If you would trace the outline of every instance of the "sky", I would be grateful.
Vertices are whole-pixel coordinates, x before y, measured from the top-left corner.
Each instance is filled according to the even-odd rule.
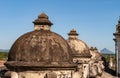
[[[83,40],[89,47],[93,46],[98,48],[98,50],[100,50],[104,48],[106,48],[114,52],[114,44],[115,44],[113,40],[114,37],[113,34],[115,31],[117,23],[118,25],[118,21],[120,14],[120,0],[0,0],[0,49],[10,49],[13,44],[15,41],[17,39],[22,35],[28,32],[33,31],[34,25],[32,22],[38,17],[38,15],[42,13],[42,12],[46,13],[49,17],[49,19],[53,24],[51,28],[53,32],[55,32],[59,34],[65,38],[66,40],[68,37],[67,32],[68,34],[70,30],[74,28],[78,32],[79,36],[79,39]]]

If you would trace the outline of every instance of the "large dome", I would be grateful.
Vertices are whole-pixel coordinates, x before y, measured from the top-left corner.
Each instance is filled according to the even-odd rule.
[[[16,41],[10,50],[9,54],[8,61],[18,61],[33,62],[40,62],[38,61],[45,62],[43,61],[48,62],[68,62],[70,59],[70,55],[69,55],[71,51],[69,48],[69,47],[64,39],[59,35],[53,32],[44,30],[40,30],[42,31],[36,31],[30,32],[22,36],[18,39]]]
[[[41,66],[45,67],[52,66],[58,66],[62,67],[60,66],[66,67],[73,66],[71,55],[71,50],[68,44],[64,38],[57,34],[51,31],[50,31],[48,27],[50,27],[51,24],[46,23],[42,23],[42,27],[41,24],[41,19],[44,19],[48,20],[48,16],[46,19],[46,15],[44,18],[43,14],[39,16],[42,16],[42,18],[39,17],[40,22],[40,24],[38,20],[36,25],[36,22],[35,24],[36,20],[35,21],[34,23],[36,28],[34,31],[30,32],[27,33],[18,38],[13,45],[10,50],[8,57],[8,62],[7,60],[6,65],[7,67],[11,66],[15,67],[16,66],[25,66],[29,67],[29,66],[31,67],[32,65],[32,67],[36,66],[41,67]]]
[[[91,55],[89,49],[89,48],[86,43],[81,40],[78,39],[78,35],[76,31],[73,29],[69,32],[71,33],[68,33],[69,37],[67,41],[73,51],[72,55],[73,53],[73,56],[77,57],[75,56],[82,57],[91,57]]]

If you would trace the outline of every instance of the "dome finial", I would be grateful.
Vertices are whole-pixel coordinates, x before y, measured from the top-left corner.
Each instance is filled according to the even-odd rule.
[[[71,31],[76,31],[73,27]]]
[[[92,47],[90,47],[90,50],[93,51],[95,49]]]
[[[79,35],[74,28],[67,34],[70,35],[77,35],[78,36]]]
[[[50,30],[51,25],[52,25],[54,24],[50,22],[52,21],[50,21],[48,16],[43,12],[38,16],[38,18],[33,22],[34,24],[34,30]]]
[[[74,28],[68,33],[69,39],[77,39],[79,34],[78,34]]]
[[[98,50],[95,46],[94,49],[94,50]]]
[[[33,23],[37,25],[50,25],[48,26],[54,25],[50,22],[52,21],[49,21],[49,17],[47,15],[47,13],[46,15],[43,11]]]
[[[44,18],[49,19],[49,18],[46,13],[42,12],[38,17],[39,18]]]

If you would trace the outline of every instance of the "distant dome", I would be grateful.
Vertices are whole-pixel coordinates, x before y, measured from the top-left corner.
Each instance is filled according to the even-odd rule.
[[[45,25],[43,25],[44,27],[45,28],[39,30],[35,30],[31,32],[29,32],[23,35],[17,39],[11,48],[9,52],[8,59],[7,63],[6,61],[6,66],[11,66],[15,67],[18,66],[19,67],[23,66],[32,67],[36,66],[39,67],[44,66],[42,67],[53,66],[60,66],[64,67],[68,66],[68,67],[72,65],[73,64],[71,56],[71,52],[72,53],[70,48],[67,42],[64,38],[57,34],[49,30],[44,30],[46,29],[45,27],[49,27]],[[44,16],[44,14],[40,14],[42,15],[40,17]],[[39,26],[41,26],[41,23],[39,23]],[[46,15],[45,17],[47,17]],[[36,27],[36,24],[35,25]]]
[[[81,40],[78,39],[78,35],[76,31],[76,30],[73,29],[68,33],[69,37],[67,41],[71,48],[73,52],[73,56],[87,57],[91,57],[91,55],[89,49],[89,48],[86,43]]]
[[[98,53],[98,49],[95,47],[91,47],[90,50],[90,52],[92,56],[91,58],[97,60],[98,61],[102,60],[102,55],[99,51]]]

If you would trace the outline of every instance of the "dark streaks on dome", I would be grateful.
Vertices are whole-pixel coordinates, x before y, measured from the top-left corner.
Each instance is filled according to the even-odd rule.
[[[32,62],[49,62],[47,63],[54,62],[66,62],[70,61],[71,58],[69,54],[71,53],[69,52],[71,52],[69,47],[65,40],[59,35],[50,31],[40,30],[42,31],[36,31],[30,32],[22,36],[17,40],[16,41],[12,47],[9,53],[8,60],[9,61],[17,61]]]

